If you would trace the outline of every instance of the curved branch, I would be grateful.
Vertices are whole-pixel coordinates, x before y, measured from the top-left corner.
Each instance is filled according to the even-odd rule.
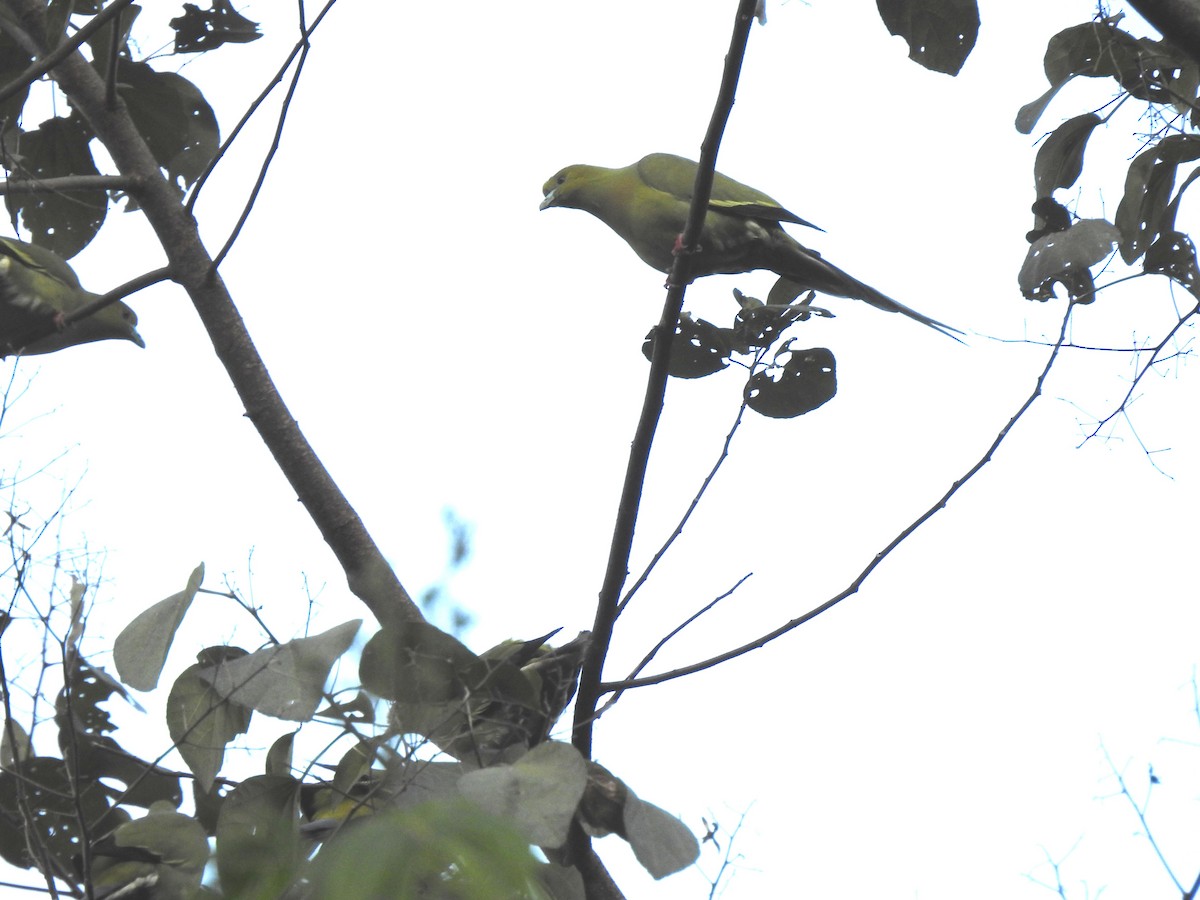
[[[186,290],[243,405],[246,413],[345,571],[350,588],[384,625],[421,618],[420,611],[391,569],[358,516],[306,440],[275,387],[199,235],[196,221],[182,207],[176,189],[166,179],[121,102],[114,111],[105,108],[105,83],[82,56],[74,52],[53,69],[52,74],[75,108],[85,117],[123,175],[141,180],[136,197],[166,253],[173,279]],[[38,0],[8,0],[8,5],[31,34],[43,33],[45,6]]]

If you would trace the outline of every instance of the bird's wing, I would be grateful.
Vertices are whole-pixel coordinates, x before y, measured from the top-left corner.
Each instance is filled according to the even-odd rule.
[[[709,205],[711,210],[741,217],[792,223],[823,230],[786,209],[768,195],[717,172],[714,179]],[[655,153],[644,157],[637,165],[638,174],[648,186],[684,201],[691,201],[698,164],[685,158],[665,153]]]

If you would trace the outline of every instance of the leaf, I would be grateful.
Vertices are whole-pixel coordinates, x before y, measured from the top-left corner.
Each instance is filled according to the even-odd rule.
[[[1200,274],[1194,245],[1188,235],[1178,232],[1167,232],[1160,236],[1158,240],[1148,248],[1144,265],[1144,271],[1149,274],[1160,274],[1168,276],[1180,284],[1200,300]]]
[[[452,802],[435,802],[400,810],[387,810],[356,823],[318,853],[312,868],[312,900],[344,900],[348,898],[443,898],[447,900],[490,900],[534,896],[532,883],[537,866],[523,837],[506,822],[488,815],[462,799]]]
[[[10,864],[27,869],[50,863],[51,868],[63,872],[74,871],[81,843],[91,834],[103,834],[130,820],[127,813],[111,806],[106,791],[96,782],[75,777],[60,758],[34,757],[22,762],[19,773],[0,771],[0,855]],[[21,814],[22,808],[36,810],[36,816],[27,821]],[[32,848],[36,848],[37,857],[32,856]]]
[[[382,629],[372,637],[364,648],[360,664],[360,677],[366,690],[386,699],[410,703],[458,702],[465,697],[465,686],[458,675],[474,663],[477,657],[459,641],[434,626],[422,621],[412,621],[399,626]]]
[[[176,31],[175,53],[204,52],[214,49],[225,43],[247,43],[259,39],[262,35],[258,29],[258,24],[240,15],[232,6],[229,0],[213,0],[212,8],[203,11],[191,3],[184,3],[184,15],[171,20],[168,25]]]
[[[271,716],[292,721],[309,721],[323,698],[324,687],[333,664],[350,646],[361,625],[361,620],[352,620],[315,636],[293,640],[275,647],[269,647],[198,674],[209,682],[221,697]]]
[[[1036,193],[1039,198],[1050,196],[1055,189],[1073,186],[1081,175],[1086,144],[1094,128],[1101,124],[1101,118],[1092,112],[1072,118],[1055,129],[1038,150],[1034,168]]]
[[[219,131],[215,114],[199,90],[188,80],[174,73],[159,73],[144,63],[135,63],[122,59],[119,63],[117,73],[119,92],[139,132],[145,140],[160,167],[166,170],[169,178],[185,187],[193,183],[205,170],[214,157],[219,145]]]
[[[202,563],[192,571],[184,589],[155,604],[140,614],[122,630],[115,640],[113,650],[114,662],[121,680],[130,687],[140,691],[150,691],[156,687],[175,635],[203,580],[205,568]]]
[[[735,336],[734,346],[743,352],[771,346],[787,328],[797,321],[806,321],[813,316],[832,318],[832,313],[825,309],[811,305],[816,294],[810,290],[800,302],[791,302],[804,290],[781,276],[773,287],[768,297],[769,303],[765,306],[745,306],[736,314],[733,332]]]
[[[227,700],[211,684],[211,674],[202,675],[209,665],[192,665],[175,680],[167,701],[167,722],[171,738],[202,789],[209,791],[222,765],[225,746],[239,734],[244,733],[249,726],[252,710]],[[222,647],[209,649],[200,654],[201,659],[223,656],[232,659],[247,655],[243,649]]]
[[[1017,116],[1016,129],[1028,135],[1058,91],[1073,77],[1112,77],[1133,93],[1146,95],[1143,74],[1146,64],[1139,41],[1114,25],[1120,17],[1111,17],[1102,21],[1085,23],[1067,28],[1054,35],[1048,43],[1044,61],[1044,69],[1051,88],[1041,97],[1022,107]]]
[[[0,86],[7,86],[17,82],[32,61],[32,57],[20,48],[8,32],[0,29]],[[28,97],[30,86],[26,83],[10,97],[0,102],[0,129],[15,131],[22,110]],[[8,143],[11,138],[6,136],[6,154],[12,149]],[[7,158],[4,167],[8,168]]]
[[[512,765],[499,765],[466,773],[458,782],[461,794],[490,814],[511,822],[535,845],[556,848],[562,846],[566,841],[570,826],[587,782],[587,766],[579,753],[571,744],[552,741],[536,746]]]
[[[117,829],[113,835],[116,846],[126,848],[136,848],[148,851],[164,863],[195,872],[197,886],[200,874],[209,857],[209,847],[207,837],[202,827],[192,818],[178,812],[166,803],[155,804],[146,816],[126,823]]]
[[[289,732],[276,739],[268,751],[264,768],[264,774],[285,776],[291,774],[294,743],[297,732]]]
[[[303,858],[303,846],[299,835],[296,807],[300,785],[294,778],[275,775],[262,775],[247,779],[226,797],[221,807],[216,829],[217,868],[224,897],[273,898],[283,896]]]
[[[43,191],[36,193],[6,192],[5,203],[10,217],[19,217],[34,241],[68,259],[74,256],[94,238],[106,218],[109,195],[101,189],[63,193]],[[27,179],[45,179],[98,173],[89,145],[94,135],[78,116],[45,120],[35,131],[18,133],[15,142],[21,165],[13,173],[13,180],[18,183]]]
[[[1053,284],[1062,283],[1074,302],[1089,302],[1092,288],[1090,267],[1112,254],[1112,245],[1120,240],[1120,234],[1116,227],[1101,218],[1078,221],[1065,231],[1053,233],[1040,238],[1032,244],[1017,279],[1025,297],[1032,300],[1046,301],[1053,298]]]
[[[32,749],[30,737],[20,723],[12,719],[5,719],[0,727],[4,730],[0,733],[0,768],[10,771],[14,770],[18,763],[31,757]]]
[[[113,27],[120,28],[117,44],[117,51],[120,56],[129,57],[129,37],[134,23],[142,11],[141,7],[131,4],[116,16],[108,20],[96,31],[87,40],[95,67],[101,72],[108,72],[110,55],[113,44]]]
[[[751,408],[763,415],[775,418],[791,418],[813,411],[832,399],[836,393],[836,363],[834,355],[826,348],[812,348],[804,350],[791,350],[793,339],[789,339],[775,355],[776,366],[765,371],[754,372],[745,386],[744,397]],[[778,364],[780,359],[786,359],[782,365]]]
[[[639,862],[657,880],[690,866],[699,857],[699,844],[692,832],[678,819],[656,806],[641,800],[631,790],[626,800],[624,818],[627,838]]]
[[[902,36],[909,46],[909,58],[928,69],[952,75],[958,74],[974,46],[978,35],[980,21],[976,0],[876,0],[879,13],[890,34]]]
[[[675,330],[668,367],[669,374],[674,377],[691,379],[711,375],[727,367],[731,349],[728,336],[730,330],[718,327],[703,319],[694,319],[685,312],[681,316]],[[650,330],[642,346],[642,353],[648,360],[652,358],[655,330]]]
[[[1200,158],[1200,137],[1191,135],[1170,135],[1136,157],[1129,167],[1125,183],[1125,190],[1114,220],[1121,236],[1120,247],[1123,260],[1130,264],[1141,256],[1159,233],[1173,229],[1173,212],[1167,221],[1167,212],[1179,164]]]

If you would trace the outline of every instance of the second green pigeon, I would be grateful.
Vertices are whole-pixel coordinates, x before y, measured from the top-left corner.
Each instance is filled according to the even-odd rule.
[[[55,253],[42,247],[13,239],[0,237],[0,358],[10,354],[33,355],[53,352],[81,344],[103,340],[127,340],[143,348],[145,344],[137,329],[137,314],[125,303],[117,301],[76,322],[66,323],[66,317],[95,301],[101,296],[83,288],[69,264]]]

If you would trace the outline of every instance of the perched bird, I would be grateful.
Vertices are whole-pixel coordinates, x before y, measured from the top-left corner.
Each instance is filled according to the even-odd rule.
[[[820,254],[801,245],[780,226],[785,222],[817,228],[788,210],[766,194],[716,173],[698,250],[691,257],[691,275],[734,274],[760,269],[770,270],[795,287],[793,297],[806,290],[861,300],[887,312],[899,312],[956,340],[962,332],[899,303],[823,259]],[[574,164],[563,169],[544,184],[541,209],[557,206],[581,209],[596,216],[620,235],[647,264],[663,272],[670,270],[685,225],[698,163],[671,154],[655,153],[623,169]]]
[[[11,353],[26,355],[49,353],[79,344],[108,339],[128,340],[144,348],[145,344],[136,329],[137,315],[124,302],[116,301],[77,322],[66,323],[66,317],[98,299],[100,295],[85,290],[66,261],[51,251],[33,244],[0,237],[0,358]]]

